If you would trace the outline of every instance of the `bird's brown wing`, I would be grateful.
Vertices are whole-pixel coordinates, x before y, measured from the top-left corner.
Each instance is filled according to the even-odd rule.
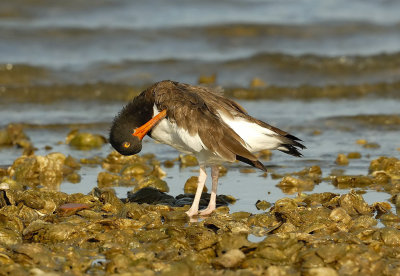
[[[212,92],[206,88],[197,86],[192,86],[170,81],[163,81],[154,86],[152,91],[154,98],[154,102],[159,110],[167,109],[167,118],[172,122],[176,123],[178,127],[185,129],[189,134],[194,135],[198,134],[204,145],[210,150],[215,152],[225,159],[231,162],[241,158],[251,163],[259,163],[256,157],[244,147],[245,143],[238,134],[231,129],[227,124],[222,121],[217,111],[226,108],[233,108],[240,112],[246,112],[241,107],[232,101],[223,101],[224,98],[217,94]]]

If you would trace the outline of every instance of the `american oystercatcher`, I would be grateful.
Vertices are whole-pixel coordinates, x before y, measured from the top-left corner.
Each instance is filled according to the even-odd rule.
[[[218,165],[226,161],[233,162],[238,160],[265,171],[265,167],[253,153],[266,149],[276,149],[285,153],[298,157],[302,156],[298,149],[304,149],[300,139],[288,133],[252,117],[237,103],[224,97],[219,93],[209,88],[199,86],[195,86],[167,80],[156,83],[144,91],[124,107],[114,120],[110,132],[110,143],[121,155],[134,155],[141,151],[143,137],[147,134],[152,138],[162,143],[167,144],[184,153],[193,154],[197,157],[200,167],[198,185],[193,203],[187,212],[188,216],[201,215],[207,215],[215,211],[219,169]],[[199,203],[207,175],[205,166],[211,166],[212,189],[209,204],[207,208],[199,212]]]

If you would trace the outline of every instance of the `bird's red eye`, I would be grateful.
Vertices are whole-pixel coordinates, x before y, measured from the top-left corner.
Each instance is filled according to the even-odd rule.
[[[128,142],[124,142],[122,146],[125,148],[129,148],[131,144]]]

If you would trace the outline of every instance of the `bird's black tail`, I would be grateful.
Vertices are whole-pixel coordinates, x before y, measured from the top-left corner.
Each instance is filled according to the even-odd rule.
[[[282,152],[298,157],[302,157],[303,156],[299,151],[299,149],[306,149],[306,148],[302,143],[301,145],[302,140],[290,134],[281,137],[279,137],[282,143],[277,149]]]

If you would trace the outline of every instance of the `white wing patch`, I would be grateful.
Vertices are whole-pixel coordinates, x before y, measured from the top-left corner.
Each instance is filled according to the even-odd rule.
[[[222,120],[238,134],[246,143],[246,148],[251,152],[255,152],[266,149],[277,149],[281,143],[279,139],[277,138],[278,134],[272,131],[257,124],[240,117],[234,117],[233,119],[227,116],[222,112],[218,112]]]

